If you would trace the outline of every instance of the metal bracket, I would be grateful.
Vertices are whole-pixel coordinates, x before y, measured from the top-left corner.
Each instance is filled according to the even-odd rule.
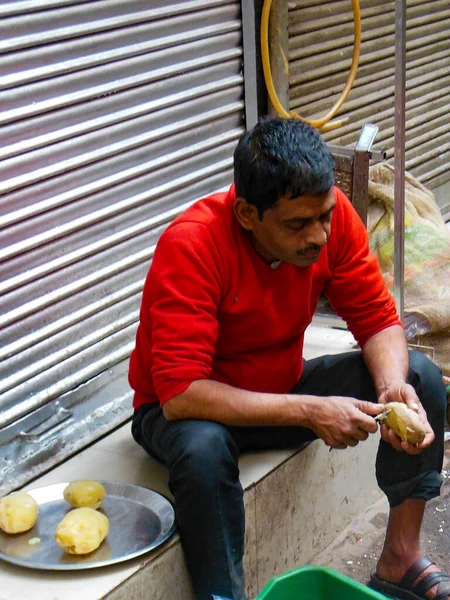
[[[352,202],[365,224],[367,224],[368,200],[368,178],[371,148],[379,129],[377,125],[369,123],[363,125],[359,139],[354,150],[354,172],[352,198]]]

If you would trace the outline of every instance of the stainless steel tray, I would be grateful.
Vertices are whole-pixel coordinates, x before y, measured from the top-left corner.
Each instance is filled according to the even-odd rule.
[[[63,491],[68,483],[55,484],[27,491],[39,504],[39,514],[35,526],[26,533],[10,535],[0,531],[0,558],[11,563],[30,568],[48,570],[75,570],[95,568],[114,564],[134,558],[156,548],[169,538],[175,530],[175,518],[173,506],[169,500],[157,492],[135,485],[125,483],[102,481],[106,491],[106,497],[100,510],[106,514],[110,522],[110,528],[107,536],[99,548],[90,554],[79,556],[66,554],[57,544],[54,537],[57,526],[67,512],[73,508],[64,500]],[[32,538],[40,538],[40,543],[35,545],[28,544]]]

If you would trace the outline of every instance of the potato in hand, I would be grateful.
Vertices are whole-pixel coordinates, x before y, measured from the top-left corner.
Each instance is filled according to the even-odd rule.
[[[102,484],[96,481],[88,480],[79,480],[71,483],[65,488],[63,494],[66,501],[76,508],[85,507],[96,509],[101,506],[106,494],[105,490]]]
[[[20,533],[30,530],[34,525],[37,519],[38,513],[38,506],[35,500],[26,492],[18,491],[20,492],[14,492],[0,499],[0,528],[7,533],[13,534]]]
[[[106,515],[92,508],[86,507],[82,507],[69,511],[57,527],[55,537],[57,543],[66,553],[80,555],[89,553],[98,548],[108,533],[109,527],[109,521]]]
[[[390,402],[385,405],[385,412],[381,413],[377,418],[380,422],[384,423],[398,435],[403,440],[413,444],[420,443],[425,438],[426,432],[424,424],[416,412],[409,408],[405,403],[399,402]]]

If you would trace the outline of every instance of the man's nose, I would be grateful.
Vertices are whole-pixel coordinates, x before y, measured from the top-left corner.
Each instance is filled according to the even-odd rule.
[[[306,240],[307,244],[313,245],[322,246],[327,242],[328,232],[326,227],[321,221],[317,221],[310,224],[307,230]]]

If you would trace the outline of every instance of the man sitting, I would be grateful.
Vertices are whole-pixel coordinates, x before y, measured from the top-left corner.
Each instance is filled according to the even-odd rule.
[[[245,599],[242,563],[245,530],[242,486],[239,481],[238,458],[242,451],[266,448],[292,448],[319,437],[332,449],[358,445],[378,430],[374,417],[382,412],[385,402],[400,401],[417,411],[426,428],[426,437],[418,446],[402,441],[383,424],[376,464],[377,481],[391,504],[385,544],[371,583],[379,589],[409,598],[445,598],[449,592],[448,577],[420,553],[419,537],[425,502],[440,493],[446,398],[440,370],[421,353],[409,353],[393,300],[384,285],[376,257],[370,251],[366,230],[350,202],[333,184],[333,158],[318,133],[300,120],[265,119],[240,139],[234,155],[234,183],[228,192],[215,194],[194,204],[174,221],[160,237],[145,285],[135,349],[131,358],[129,380],[135,392],[132,434],[149,454],[167,464],[180,536],[197,600],[223,597],[238,600]],[[361,351],[302,361],[303,338],[323,291],[360,345]],[[411,596],[403,591],[422,579]]]

